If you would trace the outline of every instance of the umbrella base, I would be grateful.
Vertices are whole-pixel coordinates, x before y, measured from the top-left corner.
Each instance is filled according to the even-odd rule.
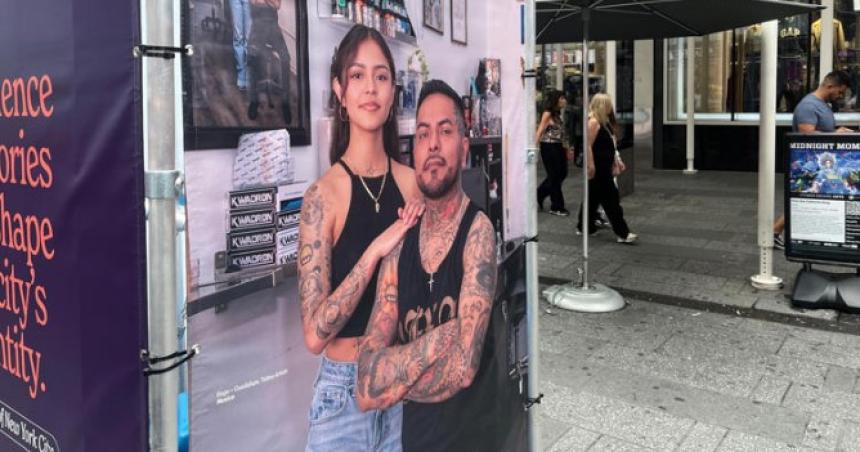
[[[751,285],[755,288],[763,290],[778,290],[782,288],[783,282],[781,278],[771,275],[758,274],[750,277]]]
[[[698,170],[694,169],[686,169],[681,172],[685,175],[694,175],[698,173]]]
[[[572,284],[552,286],[544,290],[543,294],[549,303],[560,308],[577,312],[594,313],[614,312],[621,309],[626,305],[623,297],[616,291],[602,284],[591,284],[588,289]]]

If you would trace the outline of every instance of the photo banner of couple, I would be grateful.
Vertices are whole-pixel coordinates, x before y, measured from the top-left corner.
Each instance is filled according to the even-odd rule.
[[[279,26],[288,32],[291,18],[284,9],[306,9],[306,38],[292,41],[284,34],[290,54],[290,88],[298,97],[283,104],[276,91],[270,106],[262,93],[256,121],[247,119],[256,63],[251,57],[243,80],[240,40],[234,41],[232,1],[189,0],[188,24],[196,54],[188,60],[191,88],[184,99],[186,112],[193,115],[192,133],[230,134],[232,142],[198,143],[186,152],[189,283],[187,341],[206,350],[191,361],[189,379],[191,451],[247,451],[422,450],[521,451],[529,448],[529,341],[527,325],[524,221],[519,214],[525,204],[523,87],[520,62],[525,49],[519,35],[502,32],[519,28],[523,19],[518,1],[501,5],[489,0],[399,0],[383,1],[315,0],[300,6],[280,0]],[[385,33],[384,21],[375,23],[377,13],[434,28],[407,41]],[[297,141],[297,129],[284,124],[283,105],[290,105],[293,126],[301,128],[302,114],[308,114],[308,135]],[[260,6],[251,1],[249,47],[253,47]],[[429,136],[439,137],[440,157],[428,157]],[[307,68],[294,73],[305,47]],[[240,121],[241,127],[225,127],[224,119]]]

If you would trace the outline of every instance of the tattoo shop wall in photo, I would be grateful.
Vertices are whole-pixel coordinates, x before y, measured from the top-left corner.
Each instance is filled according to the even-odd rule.
[[[235,147],[241,134],[249,131],[282,128],[289,129],[292,145],[308,144],[310,139],[307,23],[306,0],[184,0],[184,41],[193,45],[194,54],[184,60],[186,148],[199,149]]]

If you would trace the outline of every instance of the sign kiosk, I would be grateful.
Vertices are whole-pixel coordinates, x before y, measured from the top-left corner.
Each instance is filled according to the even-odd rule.
[[[792,303],[795,307],[812,309],[831,308],[849,311],[860,311],[860,217],[860,134],[789,134],[787,151],[785,155],[786,167],[785,174],[786,256],[788,260],[805,264],[796,277],[792,295]],[[854,267],[857,273],[834,273],[813,269],[812,264],[821,264]]]

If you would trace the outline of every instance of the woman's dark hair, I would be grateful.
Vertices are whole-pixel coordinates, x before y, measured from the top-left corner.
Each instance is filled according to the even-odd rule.
[[[382,51],[388,63],[390,71],[391,83],[395,85],[395,66],[391,52],[382,35],[377,31],[362,25],[355,25],[344,37],[338,46],[333,57],[330,74],[330,83],[337,79],[341,87],[341,95],[345,95],[348,83],[347,70],[354,61],[360,44],[368,40],[375,42]],[[334,109],[334,122],[333,133],[330,150],[330,163],[333,164],[341,158],[347,149],[350,139],[350,124],[347,117],[345,121],[341,118],[347,116],[340,110],[344,109],[336,94],[332,91],[330,103]],[[388,118],[383,126],[383,141],[385,153],[395,161],[400,161],[399,136],[395,111],[396,106],[393,102]],[[395,102],[397,97],[397,91],[395,86]]]
[[[564,97],[564,93],[559,90],[551,90],[545,95],[545,99],[543,107],[543,112],[549,112],[555,117],[560,117],[561,113],[558,103],[560,98]]]

